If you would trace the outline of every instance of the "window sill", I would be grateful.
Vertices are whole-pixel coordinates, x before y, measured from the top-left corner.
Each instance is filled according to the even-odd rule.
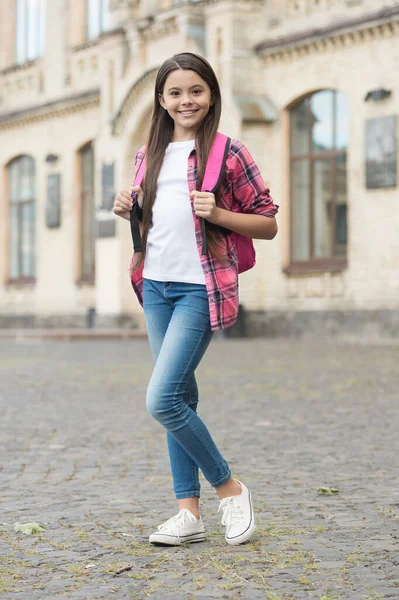
[[[32,286],[36,284],[36,279],[33,277],[20,277],[22,278],[14,279],[10,279],[6,281],[5,286],[9,288],[18,288],[26,286]]]
[[[93,287],[95,284],[95,277],[94,275],[92,276],[88,276],[81,278],[75,282],[78,287]]]
[[[283,272],[288,275],[312,275],[326,273],[324,272],[337,273],[346,270],[348,264],[346,259],[324,259],[326,260],[321,260],[309,262],[300,262],[290,263],[287,267],[283,269]]]

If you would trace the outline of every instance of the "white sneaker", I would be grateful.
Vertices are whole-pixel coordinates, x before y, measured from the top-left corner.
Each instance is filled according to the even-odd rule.
[[[225,539],[229,545],[238,545],[247,541],[253,534],[256,528],[251,496],[249,491],[246,486],[237,480],[240,484],[242,488],[242,494],[225,498],[221,500],[218,511],[223,510],[222,525],[226,526],[226,532]]]
[[[199,542],[206,539],[205,529],[201,516],[198,521],[193,514],[188,509],[182,509],[179,513],[158,527],[158,531],[150,535],[149,542],[154,544],[177,545],[186,543]]]

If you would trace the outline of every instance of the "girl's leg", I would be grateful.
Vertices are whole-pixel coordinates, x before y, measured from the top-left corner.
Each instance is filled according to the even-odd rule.
[[[179,501],[179,508],[187,508],[198,518],[198,499],[200,495],[200,489],[198,467],[193,460],[173,437],[167,432],[167,440],[173,477],[175,494],[177,498],[184,498]],[[174,310],[173,305],[165,299],[162,293],[164,283],[144,280],[144,305],[148,337],[154,360],[156,362]],[[198,390],[194,374],[188,382],[184,395],[184,400],[191,409],[196,411],[198,400]]]
[[[201,469],[209,483],[214,487],[220,486],[232,479],[228,465],[220,453],[202,420],[183,400],[188,384],[209,344],[212,337],[210,325],[208,300],[205,286],[177,283],[163,284],[163,296],[173,304],[174,311],[164,338],[147,392],[147,407],[152,416],[159,421]],[[186,496],[182,493],[178,498],[188,497],[194,490],[187,490]],[[171,461],[175,460],[172,454]]]
[[[169,452],[171,469],[173,477],[175,493],[178,500],[179,509],[186,508],[199,519],[199,501],[200,493],[199,470],[198,466],[177,441],[170,432],[167,432],[167,440]],[[197,413],[198,397],[198,389],[194,373],[188,383],[187,389],[184,394],[184,400],[191,410]],[[188,490],[192,490],[192,493]]]

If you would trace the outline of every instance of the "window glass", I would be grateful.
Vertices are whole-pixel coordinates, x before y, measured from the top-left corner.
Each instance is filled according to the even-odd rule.
[[[45,43],[45,24],[46,0],[16,0],[16,61],[20,63],[31,60],[43,55]]]
[[[295,261],[308,261],[310,258],[310,240],[309,223],[310,217],[309,194],[309,161],[305,159],[293,161],[291,171],[291,187],[292,209],[292,226],[291,228],[292,234],[291,238],[292,242],[292,256]]]
[[[91,39],[96,38],[100,33],[100,0],[87,0],[87,24],[88,38]]]
[[[14,160],[8,167],[8,173],[9,217],[10,221],[9,234],[9,276],[13,280],[23,277],[35,277],[35,167],[34,160],[28,156],[23,156]]]
[[[110,24],[110,0],[102,0],[101,13],[101,30],[106,32],[109,28]]]
[[[349,107],[347,94],[340,92],[336,92],[335,103],[336,131],[336,139],[335,146],[337,150],[345,150],[348,148],[349,138]]]
[[[21,222],[21,273],[22,277],[34,276],[34,227],[33,227],[35,215],[34,214],[34,203],[30,202],[21,206],[20,214]]]
[[[94,39],[100,35],[103,31],[107,31],[110,26],[110,0],[87,0],[87,31],[88,39]]]
[[[346,154],[341,154],[336,157],[335,182],[335,225],[334,248],[334,255],[338,257],[345,257],[347,250],[347,173]]]
[[[312,151],[316,153],[332,150],[334,142],[333,137],[334,128],[333,125],[333,106],[334,92],[327,90],[315,94],[311,97],[310,110],[310,115],[312,130]]]
[[[347,250],[347,172],[346,153],[349,142],[349,110],[347,93],[330,90],[324,90],[307,97],[292,108],[290,121],[291,173],[291,255],[292,261],[308,261],[324,259],[345,258]]]
[[[10,221],[9,244],[9,273],[10,279],[17,279],[19,275],[19,239],[18,216],[18,206],[14,205],[10,205]]]
[[[81,269],[83,277],[91,277],[94,275],[95,255],[95,217],[94,194],[94,154],[92,144],[81,151],[82,194],[81,215],[81,246],[82,250],[81,261]]]
[[[309,153],[309,141],[308,118],[308,101],[306,98],[296,106],[291,112],[291,154],[294,156],[301,155]]]
[[[326,160],[316,160],[313,164],[313,195],[314,217],[314,254],[315,258],[328,258],[331,254],[331,227],[333,203],[332,174],[332,162],[330,158]]]

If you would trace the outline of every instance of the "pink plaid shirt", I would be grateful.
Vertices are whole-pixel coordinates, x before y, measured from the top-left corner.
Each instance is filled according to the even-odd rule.
[[[223,184],[218,204],[222,208],[238,212],[257,214],[267,217],[274,217],[278,210],[278,205],[274,204],[270,191],[265,185],[258,168],[248,150],[242,143],[236,140],[231,140],[226,166],[225,180]],[[201,255],[202,245],[200,219],[196,216],[191,199],[195,229],[196,241],[204,273],[209,305],[211,327],[212,331],[230,327],[235,323],[238,315],[239,297],[237,262],[237,251],[234,243],[229,235],[223,236],[226,260],[223,264],[209,255]],[[196,151],[195,147],[188,157],[188,187],[190,192],[196,189],[197,167]],[[140,304],[143,305],[143,264],[131,277],[132,284]],[[136,167],[144,157],[144,147],[136,154]]]

